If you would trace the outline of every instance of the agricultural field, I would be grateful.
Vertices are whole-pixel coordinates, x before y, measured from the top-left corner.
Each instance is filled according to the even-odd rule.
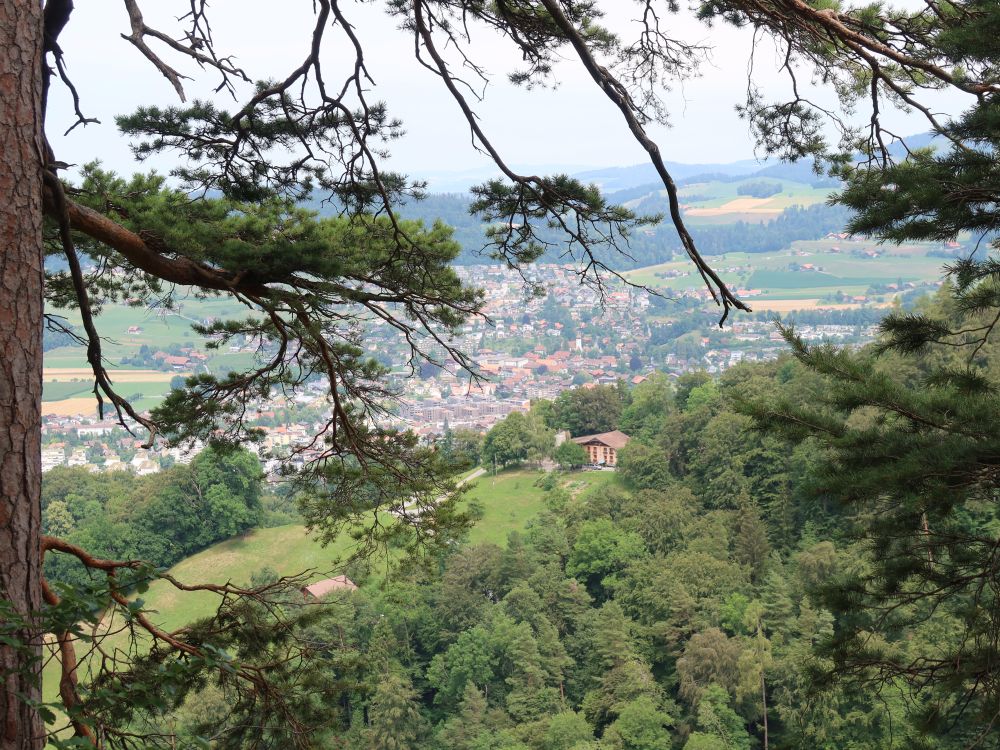
[[[831,188],[815,188],[806,183],[792,181],[753,178],[738,182],[709,182],[686,185],[679,190],[679,199],[685,209],[685,217],[692,226],[732,223],[738,221],[753,223],[767,222],[776,218],[786,209],[795,206],[806,207],[827,201]],[[772,183],[781,187],[781,192],[765,198],[758,198],[748,195],[740,195],[738,190],[745,182],[763,182]]]
[[[65,381],[51,380],[47,377],[43,383],[43,400],[51,402],[59,401],[79,395],[83,395],[89,392],[93,386],[92,380],[76,379]]]
[[[206,340],[191,329],[191,325],[212,318],[243,317],[246,309],[228,300],[190,298],[180,302],[176,311],[151,310],[121,305],[104,305],[96,321],[104,339],[102,350],[110,376],[118,391],[141,411],[155,407],[169,390],[172,377],[192,374],[192,369],[157,370],[123,363],[121,359],[135,356],[143,345],[154,351],[165,350],[171,346],[192,347],[209,357],[202,366],[215,373],[245,367],[252,359],[251,353],[206,349]],[[87,362],[85,346],[69,345],[46,350],[43,378],[43,414],[67,416],[90,416],[96,414],[96,402],[92,395],[93,377]],[[70,325],[81,326],[76,311],[58,311],[54,314],[62,314]]]
[[[708,257],[709,261],[727,283],[737,288],[758,291],[747,300],[758,309],[786,310],[830,305],[823,302],[824,297],[838,291],[850,296],[864,295],[873,284],[933,284],[940,280],[945,258],[927,255],[929,251],[939,248],[937,244],[884,247],[860,240],[797,241],[781,252],[752,254],[735,252]],[[685,258],[628,272],[624,275],[631,281],[669,292],[701,289],[702,282]],[[877,257],[865,257],[866,253],[877,253]],[[802,304],[790,306],[785,302]]]
[[[786,179],[748,177],[744,180],[730,182],[724,181],[710,181],[686,184],[679,188],[678,195],[687,220],[692,226],[734,223],[738,221],[753,223],[766,222],[778,217],[784,210],[792,206],[806,207],[825,202],[831,191],[829,187],[816,188],[807,183]],[[759,198],[739,193],[739,188],[747,183],[765,183],[780,187],[780,192],[765,198]],[[648,211],[649,199],[658,196],[665,200],[665,191],[654,191],[645,196],[623,202],[626,207]]]
[[[244,317],[247,309],[230,300],[189,298],[179,301],[175,311],[153,310],[117,304],[104,305],[95,321],[99,330],[106,339],[101,346],[106,359],[116,365],[122,357],[131,355],[144,344],[154,349],[164,349],[173,344],[204,348],[204,339],[191,329],[192,323],[201,323],[210,318]],[[87,368],[85,348],[81,346],[64,346],[46,352],[46,368]],[[69,324],[80,327],[80,320],[76,311],[56,310],[49,312],[64,316]],[[128,333],[133,326],[140,328],[138,332]]]

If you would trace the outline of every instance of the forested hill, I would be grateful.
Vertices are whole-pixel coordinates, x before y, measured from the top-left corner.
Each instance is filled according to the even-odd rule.
[[[554,429],[580,434],[619,428],[632,438],[620,452],[618,472],[600,482],[573,481],[582,471],[534,472],[537,482],[517,495],[490,495],[491,479],[482,477],[474,513],[495,519],[525,512],[525,498],[535,504],[521,531],[476,544],[461,534],[424,565],[406,566],[385,577],[357,564],[348,572],[362,587],[304,611],[297,591],[280,604],[281,637],[309,645],[299,659],[281,662],[253,633],[245,644],[236,628],[209,631],[210,644],[266,668],[290,698],[284,718],[233,698],[229,680],[200,680],[172,694],[170,706],[151,717],[147,730],[176,732],[180,747],[201,746],[197,737],[215,737],[218,748],[246,749],[240,730],[251,723],[279,747],[293,746],[285,721],[308,727],[314,746],[391,750],[906,750],[997,749],[1000,738],[990,732],[997,688],[977,680],[978,669],[996,656],[997,597],[978,588],[979,576],[993,576],[998,515],[995,502],[996,402],[991,393],[982,399],[987,435],[955,429],[941,446],[943,427],[915,429],[928,410],[954,411],[951,386],[930,377],[961,360],[952,350],[921,358],[894,354],[882,359],[820,347],[819,355],[848,375],[832,376],[802,357],[734,367],[718,378],[691,372],[673,381],[661,372],[630,389],[622,384],[572,390],[501,421],[481,443],[455,432],[439,447],[485,465],[532,462],[549,452],[566,467],[575,459],[551,446]],[[50,532],[58,522],[92,537],[109,522],[123,525],[115,536],[148,535],[203,545],[217,530],[197,521],[263,509],[255,496],[246,504],[244,460],[209,455],[143,488],[150,498],[136,497],[120,481],[99,504],[76,497],[69,470],[49,483],[43,521]],[[767,429],[752,404],[815,410],[815,431]],[[169,515],[180,489],[195,482],[207,500]],[[963,480],[935,501],[937,472],[947,469]],[[943,321],[950,302],[923,300],[917,311]],[[929,655],[948,664],[947,672],[910,672]],[[261,568],[244,574],[258,585],[275,581],[278,572]],[[892,576],[902,574],[914,600],[901,598]],[[982,357],[995,363],[999,346],[990,342]],[[948,531],[924,547],[929,527]],[[861,394],[868,385],[878,387],[867,403]],[[136,672],[137,690],[151,673]]]
[[[688,226],[700,250],[706,256],[736,251],[755,253],[776,251],[798,240],[813,240],[843,229],[848,213],[845,209],[804,200],[801,206],[792,203],[774,220],[767,223],[747,222],[734,211],[734,221]],[[791,183],[804,188],[837,188],[839,182],[814,171],[810,161],[784,162],[746,160],[727,164],[668,164],[680,188],[708,182],[725,183],[753,183],[763,180]],[[403,216],[430,223],[438,219],[454,228],[454,237],[462,245],[462,252],[455,262],[461,265],[480,264],[487,257],[482,251],[486,243],[483,223],[467,211],[471,199],[466,193],[430,193],[424,200],[405,203]],[[572,175],[584,182],[598,184],[611,202],[627,204],[640,214],[667,214],[667,204],[652,164],[592,170]],[[611,268],[627,270],[664,262],[683,250],[673,227],[667,222],[631,238],[629,258],[615,252],[604,259]],[[895,143],[888,148],[894,158],[905,158],[906,150],[931,146],[935,136],[925,133],[906,137],[905,144]],[[542,259],[555,260],[561,251],[555,249]],[[559,242],[554,232],[551,240]]]
[[[742,220],[731,223],[689,227],[701,252],[707,255],[716,255],[734,251],[749,252],[772,252],[788,246],[792,241],[818,239],[830,232],[842,231],[848,214],[843,208],[817,204],[806,208],[791,206],[770,223],[750,223]],[[455,262],[460,265],[472,265],[487,262],[488,256],[481,250],[486,244],[484,226],[480,220],[467,212],[471,198],[461,194],[430,194],[422,200],[408,202],[402,210],[403,216],[430,224],[439,219],[454,228],[454,238],[463,248]],[[611,268],[629,270],[667,261],[682,249],[673,226],[668,223],[662,223],[653,229],[635,234],[630,238],[630,258],[609,251],[606,261]],[[639,212],[653,214],[663,212],[665,199],[649,198],[638,207]],[[552,251],[546,256],[550,263],[555,261],[560,251]],[[611,197],[618,200],[628,200],[627,196]]]

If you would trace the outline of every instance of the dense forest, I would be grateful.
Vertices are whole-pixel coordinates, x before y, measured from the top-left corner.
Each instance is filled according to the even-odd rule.
[[[258,527],[293,521],[290,502],[263,491],[261,466],[254,455],[242,450],[224,454],[208,447],[187,464],[178,464],[141,478],[127,471],[95,474],[83,468],[56,467],[46,475],[41,499],[43,533],[56,536],[106,559],[141,559],[164,569],[214,543]],[[57,584],[78,585],[88,581],[88,572],[75,557],[55,554],[46,558],[46,578]]]
[[[773,182],[762,180],[742,183],[737,188],[737,194],[759,198],[767,198],[780,193],[784,190],[781,182]]]
[[[692,231],[702,252],[708,255],[717,255],[737,251],[751,253],[773,252],[789,246],[793,241],[819,239],[832,232],[842,232],[847,223],[850,213],[842,207],[817,204],[807,207],[793,206],[785,210],[773,220],[765,223],[752,223],[739,221],[728,224],[692,227]],[[637,265],[647,265],[664,261],[652,259],[658,256],[646,254],[646,244],[636,238],[633,242],[635,249],[634,256],[648,259]],[[642,201],[637,208],[643,212],[659,212],[665,204],[665,198]],[[655,237],[673,252],[680,252],[681,246],[674,240],[668,238],[668,233],[658,229]]]
[[[272,680],[291,696],[282,713],[261,712],[260,696],[236,698],[226,672],[207,680],[177,681],[154,712],[125,711],[118,717],[143,734],[170,729],[184,744],[216,747],[287,746],[290,731],[306,732],[315,746],[408,750],[742,750],[757,748],[1000,748],[1000,735],[991,728],[997,700],[989,666],[996,653],[996,593],[988,587],[999,521],[990,477],[980,476],[997,446],[994,396],[942,375],[963,363],[964,349],[937,346],[920,355],[890,351],[908,320],[953,325],[970,320],[946,290],[891,323],[881,344],[856,354],[826,346],[808,350],[786,329],[792,353],[772,363],[736,366],[718,378],[695,372],[673,380],[659,373],[632,388],[621,385],[576,389],[499,423],[480,444],[471,433],[448,434],[440,448],[460,463],[530,464],[550,455],[553,430],[581,433],[618,428],[631,435],[613,482],[582,491],[571,490],[573,472],[537,472],[545,509],[502,546],[454,541],[428,556],[350,568],[362,589],[333,595],[321,606],[305,606],[295,591],[266,612],[258,606],[255,631],[192,625],[190,633],[246,664],[268,664]],[[134,509],[105,501],[104,511],[139,529],[176,487],[199,481],[209,495],[257,497],[230,479],[252,480],[251,459],[209,455],[130,494],[112,480],[109,497],[131,498]],[[82,535],[101,515],[97,507],[80,514],[67,475],[55,475],[46,492],[46,523],[70,514]],[[135,683],[173,678],[155,653],[134,666]],[[974,369],[987,377],[995,369],[996,345],[980,347]],[[206,528],[190,538],[196,547],[234,530]],[[252,634],[272,617],[282,633],[268,641]],[[289,662],[278,658],[289,639],[308,645]],[[256,586],[278,581],[275,572],[262,568],[251,577]],[[207,504],[190,509],[204,522],[219,513]],[[257,512],[254,499],[236,514]]]

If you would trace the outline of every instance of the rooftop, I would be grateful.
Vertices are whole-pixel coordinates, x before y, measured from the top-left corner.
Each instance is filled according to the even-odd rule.
[[[318,599],[336,590],[355,590],[358,588],[356,584],[344,575],[322,580],[302,588],[303,593],[308,594]]]
[[[622,448],[630,441],[630,436],[618,430],[608,432],[571,438],[573,442],[581,445],[592,442],[598,442],[608,446],[617,450]]]

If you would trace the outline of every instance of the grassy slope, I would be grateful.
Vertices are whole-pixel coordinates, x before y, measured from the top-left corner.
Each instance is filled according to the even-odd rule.
[[[544,491],[534,484],[542,473],[534,471],[515,470],[502,472],[495,478],[491,475],[486,475],[475,480],[467,496],[469,500],[479,503],[483,510],[483,517],[471,531],[469,537],[470,543],[491,543],[503,545],[510,531],[524,529],[528,521],[543,508]]]
[[[536,471],[514,470],[500,473],[495,480],[492,476],[486,475],[478,478],[468,496],[482,505],[483,517],[472,530],[469,537],[469,543],[490,543],[504,545],[510,531],[523,531],[532,518],[544,508],[544,491],[534,484],[542,474]],[[561,484],[571,492],[575,493],[590,487],[606,484],[614,480],[615,475],[611,472],[575,472],[562,477]]]
[[[302,525],[288,525],[274,528],[256,530],[245,537],[232,539],[215,545],[180,562],[169,572],[184,584],[204,582],[247,584],[252,573],[267,566],[284,576],[311,570],[313,579],[326,578],[332,571],[336,558],[348,550],[347,540],[323,547],[308,534]],[[525,529],[529,521],[544,508],[544,493],[535,483],[541,472],[520,469],[501,472],[495,479],[487,474],[473,481],[469,496],[481,504],[484,515],[470,533],[469,543],[492,543],[504,545],[510,532]],[[167,582],[159,581],[153,583],[142,597],[153,621],[167,630],[174,630],[193,620],[210,615],[218,598],[207,592],[179,592]],[[614,481],[612,472],[575,472],[563,478],[564,486],[574,493]],[[46,700],[57,700],[58,678],[57,663],[53,660],[46,665],[43,675]]]
[[[301,525],[288,525],[266,529],[257,529],[245,537],[231,539],[213,546],[182,561],[171,569],[170,573],[184,583],[208,582],[219,583],[231,582],[237,585],[248,584],[253,573],[267,566],[282,575],[290,575],[312,570],[312,579],[327,578],[334,566],[336,558],[348,549],[348,543],[336,543],[324,549]],[[168,629],[175,629],[194,619],[209,615],[218,597],[206,592],[179,592],[166,582],[158,581],[152,584],[144,596],[148,607],[159,612],[153,620]]]
[[[302,525],[289,525],[273,528],[259,529],[246,536],[219,543],[178,563],[169,572],[183,584],[232,582],[237,585],[248,585],[251,574],[265,567],[270,567],[283,576],[314,570],[312,578],[321,579],[330,571],[334,558],[348,546],[337,544],[324,548],[310,536]],[[152,621],[170,632],[194,620],[210,615],[218,603],[218,596],[208,592],[179,592],[166,581],[155,581],[141,597]],[[58,663],[50,659],[43,670],[44,699],[48,701],[58,700]],[[113,635],[104,646],[125,647],[125,638]],[[76,649],[81,656],[86,652],[82,645]]]
[[[309,535],[303,526],[290,525],[268,529],[259,529],[244,537],[222,542],[184,560],[171,569],[170,573],[184,583],[231,581],[236,584],[247,584],[253,572],[267,566],[285,576],[313,569],[316,580],[332,572],[336,558],[348,550],[347,539],[324,548]],[[504,545],[510,531],[525,529],[529,521],[544,508],[544,492],[534,484],[542,473],[536,471],[513,470],[501,472],[495,480],[489,474],[474,480],[468,496],[482,505],[484,515],[470,533],[470,544],[489,542]],[[192,620],[210,613],[214,599],[213,595],[201,592],[181,593],[165,582],[155,582],[143,596],[147,607],[157,611],[155,622],[169,629],[176,628]],[[567,476],[563,483],[573,492],[612,481],[615,475],[610,472],[577,472]]]

